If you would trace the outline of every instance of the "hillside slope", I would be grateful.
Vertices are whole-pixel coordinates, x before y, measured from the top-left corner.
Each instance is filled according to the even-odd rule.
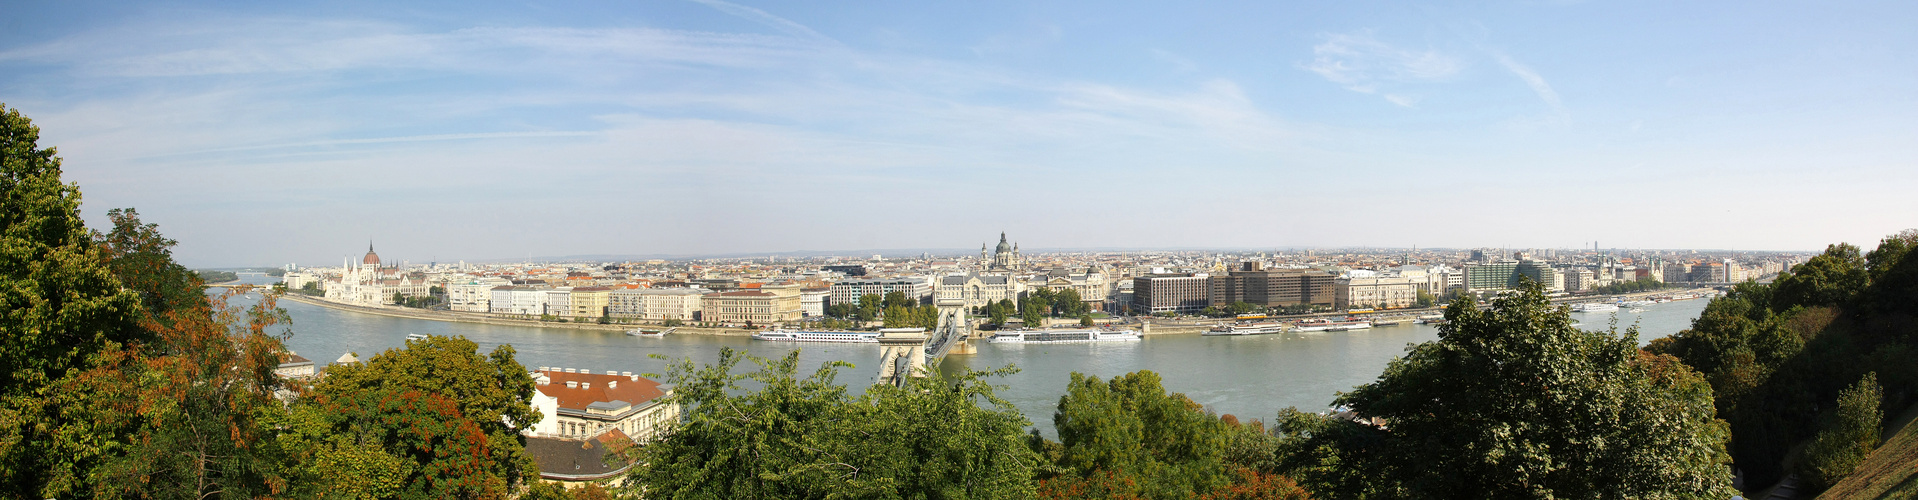
[[[1918,407],[1907,412],[1903,428],[1879,447],[1849,476],[1819,496],[1819,500],[1852,500],[1907,499],[1918,498],[1918,425],[1911,425],[1910,413],[1918,412]]]

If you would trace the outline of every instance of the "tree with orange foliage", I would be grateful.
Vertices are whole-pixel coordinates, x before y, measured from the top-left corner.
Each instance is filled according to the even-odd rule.
[[[287,385],[275,372],[285,352],[283,343],[289,332],[270,330],[289,321],[270,294],[251,306],[234,305],[232,299],[247,292],[242,288],[211,298],[207,308],[180,308],[144,322],[144,327],[158,334],[155,341],[127,351],[112,351],[114,356],[87,373],[69,393],[109,395],[100,401],[124,411],[122,420],[102,415],[99,421],[128,423],[126,452],[109,460],[91,474],[91,489],[98,495],[136,497],[244,497],[271,494],[285,487],[277,469],[281,458],[272,424],[282,419],[284,404],[274,396]]]

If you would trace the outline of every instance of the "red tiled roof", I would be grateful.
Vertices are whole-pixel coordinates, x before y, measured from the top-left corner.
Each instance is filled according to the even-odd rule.
[[[557,398],[559,408],[583,411],[592,403],[601,402],[622,401],[637,406],[665,395],[658,382],[642,377],[632,377],[591,373],[566,373],[562,370],[549,370],[542,373],[550,378],[550,383],[537,385],[537,390],[546,395]],[[568,388],[567,381],[579,382],[578,387]]]

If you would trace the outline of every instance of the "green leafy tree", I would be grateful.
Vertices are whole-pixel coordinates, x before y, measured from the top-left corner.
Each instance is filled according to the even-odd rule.
[[[1875,373],[1869,373],[1854,385],[1840,393],[1835,412],[1805,451],[1805,458],[1800,464],[1800,477],[1806,479],[1808,489],[1819,490],[1829,487],[1850,474],[1880,444],[1883,413],[1880,407],[1884,394]]]
[[[1058,315],[1067,316],[1079,316],[1087,313],[1089,308],[1084,302],[1080,294],[1074,289],[1067,288],[1056,293],[1052,300]]]
[[[518,429],[536,424],[542,416],[529,405],[535,385],[527,370],[514,359],[515,351],[504,344],[482,357],[475,343],[462,337],[433,336],[423,341],[409,341],[404,349],[387,350],[362,364],[333,366],[314,388],[314,406],[302,408],[308,423],[323,426],[301,442],[308,457],[324,457],[328,453],[350,453],[340,448],[375,443],[389,454],[403,459],[401,490],[453,496],[512,491],[538,476]],[[327,471],[308,470],[308,479]],[[321,439],[330,431],[343,437]]]
[[[60,161],[53,148],[41,149],[37,144],[39,129],[16,110],[0,105],[0,302],[5,312],[0,315],[0,491],[23,497],[61,497],[84,491],[85,475],[115,448],[115,434],[98,432],[85,409],[67,407],[65,403],[89,401],[90,395],[56,391],[56,387],[74,387],[67,379],[102,363],[102,352],[112,352],[129,343],[152,340],[152,332],[139,327],[142,296],[117,280],[78,214],[81,196],[77,186],[62,182]]]
[[[857,309],[855,317],[858,321],[871,321],[876,318],[883,312],[884,306],[883,296],[871,294],[866,294],[859,297]]]
[[[96,245],[106,254],[108,267],[122,284],[140,294],[144,308],[150,317],[164,320],[170,312],[181,310],[204,310],[207,306],[203,282],[199,274],[173,261],[171,251],[177,242],[161,235],[156,224],[142,223],[136,210],[132,208],[109,210],[107,214],[114,227],[107,233],[94,232],[92,237]]]
[[[886,293],[882,300],[883,305],[888,308],[896,306],[901,307],[914,307],[920,303],[917,299],[910,298],[900,291],[892,291]]]
[[[1258,307],[1244,301],[1239,301],[1228,305],[1225,311],[1226,312],[1232,315],[1239,315],[1253,312]]]
[[[1709,384],[1675,358],[1637,351],[1635,331],[1585,331],[1574,327],[1564,308],[1551,305],[1540,286],[1527,280],[1518,291],[1498,297],[1487,310],[1466,299],[1450,305],[1437,341],[1419,344],[1390,364],[1380,378],[1336,399],[1355,413],[1355,420],[1316,421],[1298,413],[1280,416],[1293,440],[1286,464],[1333,497],[1373,496],[1423,498],[1544,498],[1601,494],[1623,498],[1658,497],[1730,498],[1726,425],[1714,418]]]
[[[1879,314],[1896,313],[1918,316],[1918,291],[1918,258],[1911,258],[1912,250],[1918,247],[1918,229],[1908,229],[1897,234],[1884,238],[1878,247],[1866,256],[1868,273],[1871,284],[1868,295],[1870,310]]]
[[[993,302],[987,306],[988,323],[994,327],[1001,327],[1006,323],[1010,314],[1009,307],[1001,302]]]
[[[1066,394],[1061,398],[1053,419],[1062,445],[1055,463],[1069,476],[1092,480],[1107,472],[1131,479],[1137,489],[1131,493],[1147,498],[1186,498],[1193,493],[1211,491],[1232,482],[1223,457],[1229,428],[1182,394],[1166,393],[1156,372],[1139,371],[1107,381],[1073,372]],[[1043,441],[1035,433],[1028,439],[1039,449]]]
[[[1869,274],[1865,260],[1856,246],[1841,243],[1828,246],[1826,251],[1778,277],[1774,286],[1772,310],[1781,310],[1796,306],[1832,306],[1849,304],[1853,296],[1865,289],[1869,279]]]
[[[660,498],[1031,498],[1035,489],[1031,477],[1038,458],[1023,445],[1019,432],[1029,423],[1010,404],[997,398],[984,377],[1010,375],[1012,369],[915,379],[903,389],[879,384],[855,399],[834,378],[844,363],[828,363],[804,379],[797,377],[798,351],[775,360],[752,357],[723,347],[715,364],[697,368],[689,359],[672,365],[666,378],[677,386],[670,403],[683,405],[683,422],[671,435],[640,449],[641,461],[649,465],[631,470],[628,493]],[[761,366],[750,374],[734,374],[733,368],[744,359]]]
[[[1430,307],[1435,304],[1436,299],[1430,292],[1423,290],[1418,290],[1416,298],[1416,306],[1421,308],[1426,307]]]
[[[1080,316],[1080,327],[1091,327],[1095,324],[1092,317],[1089,314]]]
[[[1049,307],[1042,299],[1035,299],[1027,301],[1022,312],[1022,318],[1027,328],[1042,328],[1046,326],[1045,321],[1048,315]]]

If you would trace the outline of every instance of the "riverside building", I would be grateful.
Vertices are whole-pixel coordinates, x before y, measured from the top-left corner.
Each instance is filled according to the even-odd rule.
[[[702,305],[701,296],[711,292],[696,288],[666,288],[664,289],[630,289],[614,290],[608,294],[607,305],[607,313],[612,317],[655,321],[675,320],[691,321],[696,319]]]
[[[1262,307],[1296,306],[1301,305],[1334,306],[1337,298],[1336,277],[1329,272],[1290,269],[1286,270],[1265,270],[1260,262],[1242,262],[1238,269],[1230,271],[1227,275],[1211,277],[1209,285],[1209,301],[1212,306],[1222,306],[1242,302]]]
[[[802,318],[800,290],[796,285],[779,285],[775,286],[763,286],[756,290],[743,290],[702,295],[701,321],[738,324],[747,323],[758,325],[768,325],[790,321],[796,321]]]
[[[1209,305],[1211,286],[1207,275],[1190,273],[1134,277],[1133,282],[1133,298],[1130,311],[1135,314],[1152,314],[1163,313],[1186,314],[1199,312]]]
[[[836,282],[830,285],[830,304],[855,304],[862,295],[875,295],[883,297],[890,292],[901,292],[909,299],[920,300],[933,294],[930,280],[923,277],[901,277],[899,278],[880,278],[854,279]]]

